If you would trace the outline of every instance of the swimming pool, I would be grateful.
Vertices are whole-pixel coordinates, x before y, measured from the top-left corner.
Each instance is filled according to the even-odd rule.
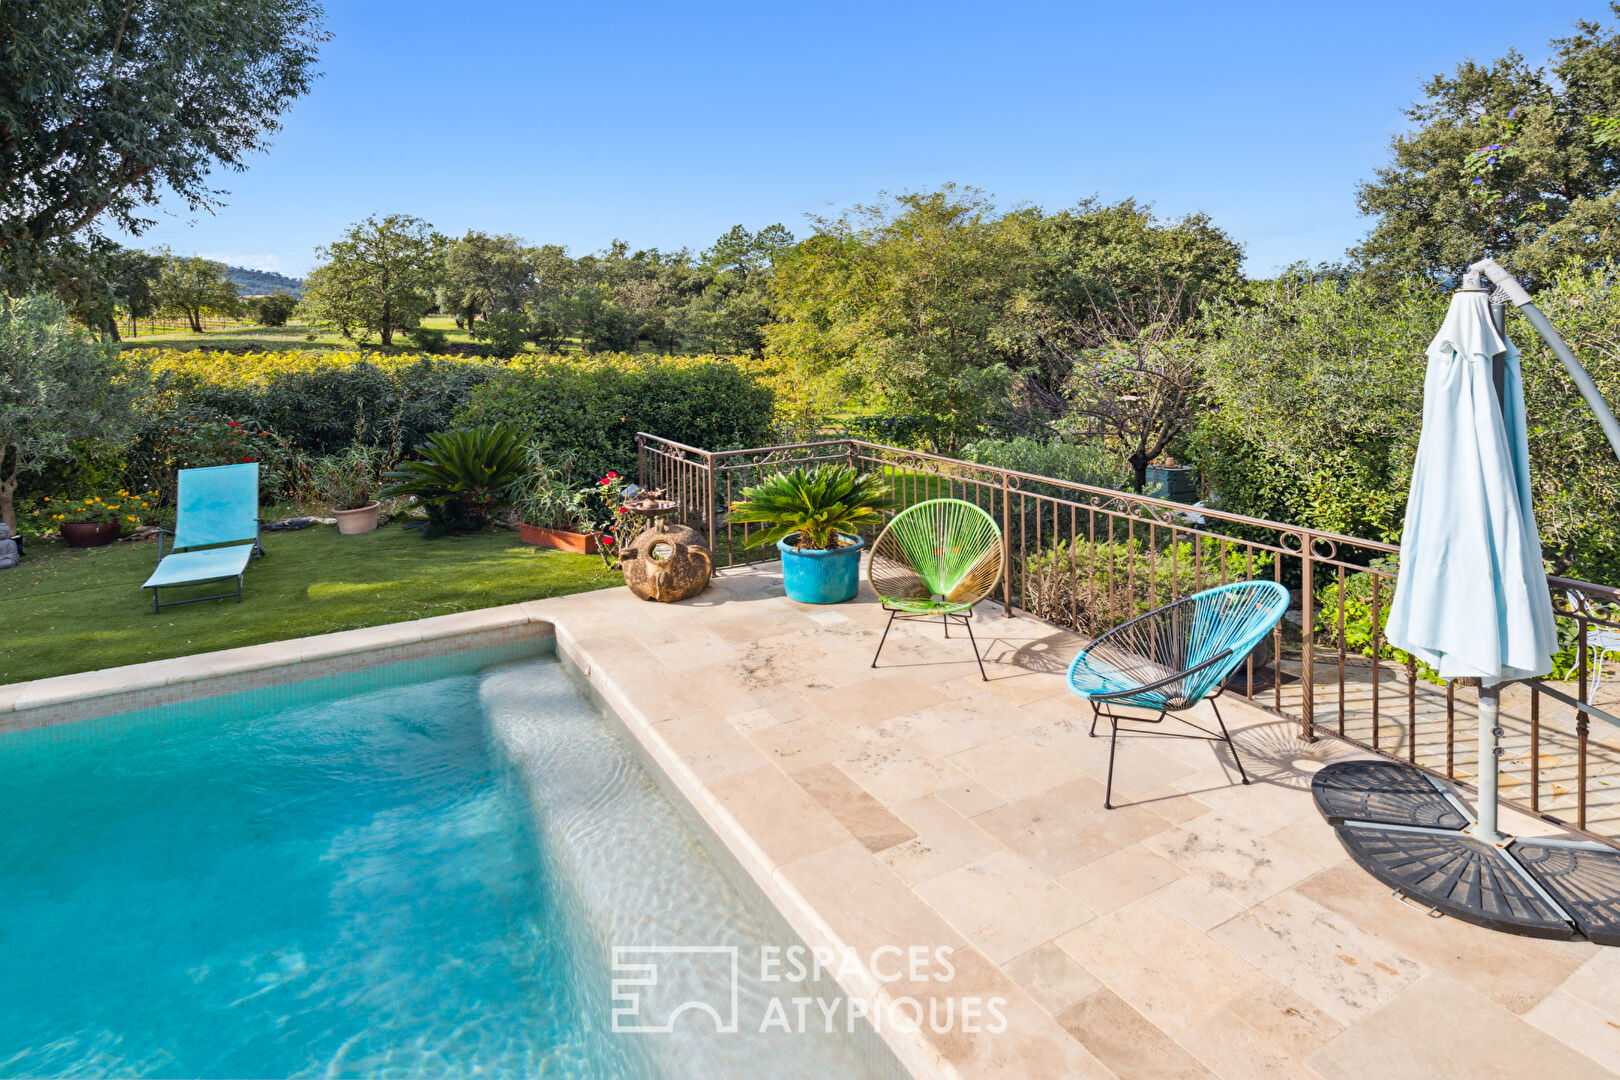
[[[615,1033],[613,947],[710,946],[717,952],[794,944],[778,915],[740,884],[624,744],[615,722],[587,702],[555,659],[524,648],[470,653],[2,736],[0,743],[0,1075],[339,1076],[798,1077],[904,1075],[870,1029],[759,1033],[747,1019],[731,1034],[687,1016],[668,1033]],[[768,996],[837,995],[825,984],[760,985],[744,963],[739,991],[745,1012]],[[687,990],[708,976],[693,968]]]

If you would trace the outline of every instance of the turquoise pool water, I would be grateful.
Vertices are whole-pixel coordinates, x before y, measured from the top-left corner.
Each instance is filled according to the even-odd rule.
[[[611,1033],[607,954],[613,944],[671,940],[781,941],[782,928],[728,880],[602,717],[582,699],[553,659],[540,657],[455,673],[480,658],[467,656],[405,675],[393,670],[0,737],[0,1075],[287,1076],[895,1076],[894,1064],[869,1036],[706,1036],[697,1028],[654,1038]]]

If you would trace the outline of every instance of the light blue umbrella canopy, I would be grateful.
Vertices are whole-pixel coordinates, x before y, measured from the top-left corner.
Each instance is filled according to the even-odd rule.
[[[1398,578],[1385,633],[1389,644],[1416,656],[1447,679],[1472,677],[1486,685],[1547,674],[1558,642],[1532,505],[1524,404],[1518,351],[1493,325],[1485,291],[1463,291],[1454,295],[1445,321],[1428,348],[1421,435],[1407,505]],[[1499,408],[1493,381],[1493,357],[1505,356],[1504,400]]]

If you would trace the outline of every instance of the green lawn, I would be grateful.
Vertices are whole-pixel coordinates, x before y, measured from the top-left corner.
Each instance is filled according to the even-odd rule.
[[[268,352],[295,350],[330,351],[354,351],[361,348],[371,351],[384,351],[376,334],[364,346],[333,331],[293,323],[280,327],[243,324],[195,333],[188,329],[142,334],[136,338],[125,334],[120,343],[123,349],[164,348],[183,350],[222,350]],[[443,330],[447,334],[449,352],[465,351],[476,354],[478,350],[467,331],[456,328],[454,318],[449,316],[430,316],[422,319],[422,326]],[[420,351],[405,332],[397,332],[390,352],[415,353]],[[540,352],[534,344],[525,344],[525,352]],[[571,338],[565,347],[574,350],[578,343]]]
[[[620,585],[620,575],[607,571],[598,557],[569,554],[525,545],[507,530],[429,540],[393,525],[370,535],[345,537],[326,525],[299,532],[265,534],[267,557],[249,564],[242,600],[209,601],[152,611],[150,593],[138,589],[156,563],[155,542],[117,543],[104,548],[72,550],[59,542],[30,542],[22,565],[0,573],[0,684],[407,620]]]

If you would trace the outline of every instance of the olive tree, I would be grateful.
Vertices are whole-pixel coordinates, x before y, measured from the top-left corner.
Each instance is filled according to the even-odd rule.
[[[240,311],[238,288],[228,275],[227,268],[222,264],[198,257],[181,257],[165,253],[160,264],[157,279],[153,288],[153,296],[160,310],[185,316],[193,332],[202,332],[201,317],[206,310],[232,315]]]
[[[339,241],[317,249],[317,255],[325,261],[308,275],[302,309],[314,322],[335,327],[342,335],[365,342],[376,332],[385,347],[392,344],[394,331],[414,329],[433,303],[432,297],[440,275],[445,241],[428,223],[410,215],[393,214],[380,219],[374,216],[350,227]]]
[[[36,294],[16,299],[0,298],[0,520],[15,529],[15,498],[22,476],[71,455],[76,445],[88,442],[116,442],[126,435],[132,421],[132,404],[142,382],[142,371],[125,360],[114,346],[102,345],[72,323],[67,309],[53,297]]]

